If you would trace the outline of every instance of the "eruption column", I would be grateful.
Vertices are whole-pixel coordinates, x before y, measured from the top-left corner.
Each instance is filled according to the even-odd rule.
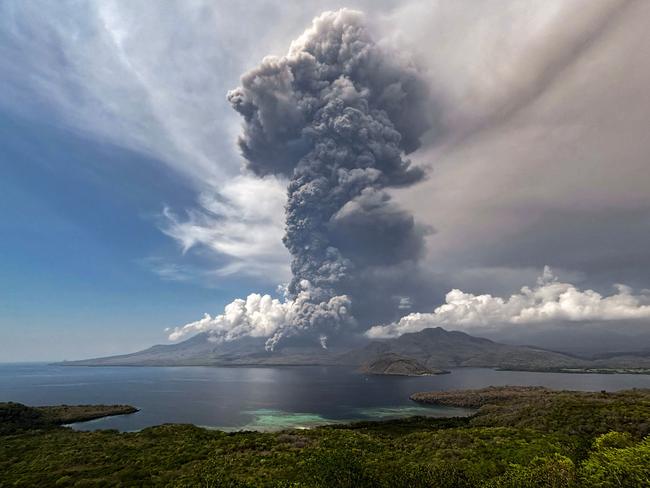
[[[373,42],[361,13],[346,9],[322,14],[302,36],[292,43],[288,55],[281,57],[266,57],[259,66],[243,75],[240,86],[227,94],[234,109],[244,117],[243,132],[238,141],[249,170],[261,176],[271,174],[289,177],[284,243],[292,257],[292,279],[287,288],[291,308],[287,322],[279,327],[266,344],[272,349],[281,338],[307,331],[319,341],[343,326],[354,326],[353,307],[357,299],[367,304],[369,298],[360,296],[372,292],[360,283],[369,270],[400,265],[418,258],[422,248],[424,230],[414,223],[412,216],[392,203],[384,189],[412,184],[423,178],[423,170],[412,165],[405,155],[418,148],[420,136],[430,127],[428,90],[416,67],[397,53]]]

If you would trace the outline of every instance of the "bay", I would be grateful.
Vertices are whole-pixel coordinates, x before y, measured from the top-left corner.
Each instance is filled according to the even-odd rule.
[[[105,418],[71,425],[79,430],[112,429],[133,431],[165,423],[188,423],[225,430],[257,430],[270,431],[288,428],[307,428],[319,425],[364,420],[377,420],[418,415],[445,417],[471,414],[467,409],[422,406],[409,400],[411,394],[419,391],[480,388],[488,386],[511,385],[545,386],[555,389],[610,391],[633,388],[650,388],[650,375],[614,374],[580,374],[498,371],[481,368],[459,368],[446,375],[417,377],[367,376],[346,367],[81,367],[58,366],[39,363],[0,364],[0,401],[15,401],[30,405],[81,404],[130,404],[141,409],[137,414]]]

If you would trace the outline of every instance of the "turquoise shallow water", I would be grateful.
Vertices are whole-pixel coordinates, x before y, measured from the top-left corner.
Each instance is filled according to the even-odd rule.
[[[66,367],[41,364],[0,364],[0,401],[16,401],[31,405],[101,403],[105,404],[126,403],[138,407],[142,411],[132,415],[111,417],[74,425],[76,429],[90,430],[107,428],[132,431],[164,423],[188,423],[226,430],[280,430],[286,428],[308,428],[318,425],[405,417],[414,415],[445,416],[467,415],[468,410],[421,406],[409,400],[411,394],[421,391],[478,388],[493,385],[540,385],[558,389],[599,390],[617,390],[635,387],[650,388],[650,375],[594,375],[498,371],[474,368],[454,369],[448,375],[420,377],[365,376],[349,369],[332,367],[226,368],[194,367],[163,368],[137,367]]]
[[[245,411],[244,414],[251,416],[252,420],[242,426],[223,426],[215,427],[221,430],[229,431],[252,430],[257,431],[270,432],[288,429],[307,429],[322,425],[328,425],[340,423],[345,423],[345,421],[326,418],[318,414],[299,412],[287,412],[278,410],[266,409],[258,409],[260,410]]]
[[[317,426],[343,424],[365,420],[383,420],[403,418],[415,416],[438,417],[447,417],[471,415],[473,411],[468,409],[415,406],[398,406],[394,407],[382,407],[355,409],[350,410],[350,417],[337,419],[327,418],[317,414],[300,412],[288,412],[279,410],[263,409],[242,412],[252,417],[251,421],[241,426],[220,426],[215,428],[226,431],[239,431],[246,430],[266,432],[271,432],[289,429],[309,429]]]

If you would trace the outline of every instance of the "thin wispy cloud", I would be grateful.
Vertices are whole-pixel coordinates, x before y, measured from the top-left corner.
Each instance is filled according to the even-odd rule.
[[[221,188],[218,194],[202,193],[199,199],[199,206],[187,210],[184,216],[176,215],[169,207],[164,210],[161,225],[162,231],[177,241],[185,253],[195,248],[211,250],[225,263],[212,272],[218,276],[242,275],[254,277],[277,284],[285,281],[289,278],[288,253],[282,242],[286,183],[274,177],[268,177],[264,179],[248,176],[240,176],[235,178]]]
[[[239,165],[233,141],[226,136],[230,126],[227,115],[217,116],[227,106],[223,95],[230,85],[220,69],[227,62],[228,54],[222,49],[232,31],[219,29],[220,20],[216,9],[201,9],[200,3],[170,2],[166,9],[149,2],[116,2],[110,1],[79,3],[64,0],[55,4],[48,2],[5,2],[0,6],[2,46],[3,92],[0,103],[20,112],[39,117],[49,111],[51,121],[94,138],[140,151],[155,157],[195,183],[197,187],[214,186],[226,176],[236,174]],[[183,18],[189,29],[178,29],[178,18]]]

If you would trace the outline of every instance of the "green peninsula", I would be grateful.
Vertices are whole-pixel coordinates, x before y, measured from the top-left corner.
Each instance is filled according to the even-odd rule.
[[[139,410],[131,405],[69,405],[47,406],[29,407],[19,403],[11,402],[0,403],[0,434],[17,432],[36,429],[48,429],[56,426],[92,420],[109,416],[129,414],[135,413]]]

